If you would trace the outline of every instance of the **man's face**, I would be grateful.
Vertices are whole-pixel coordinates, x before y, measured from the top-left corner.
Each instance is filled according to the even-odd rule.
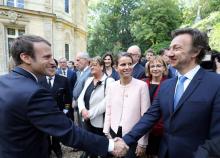
[[[196,66],[196,57],[198,54],[199,53],[195,53],[192,48],[192,39],[191,35],[187,34],[182,34],[177,36],[171,41],[170,48],[167,54],[170,60],[170,64],[180,72],[185,73],[189,71],[195,64]]]
[[[83,58],[79,56],[77,56],[76,59],[75,64],[76,68],[80,71],[83,71],[86,66],[88,66],[88,62],[87,59]]]
[[[30,71],[36,75],[44,75],[48,76],[50,75],[53,70],[54,72],[54,67],[55,63],[53,57],[52,59],[51,47],[45,43],[43,42],[38,42],[34,43],[35,58],[30,58],[31,62],[30,63]]]
[[[133,61],[133,65],[134,64],[138,63],[139,60],[141,55],[137,48],[134,47],[130,47],[127,51],[132,57]]]
[[[59,65],[61,69],[66,69],[67,67],[67,63],[66,59],[60,59],[59,61]]]
[[[166,64],[170,64],[170,60],[168,56],[169,51],[167,50],[165,50],[164,55],[163,53],[162,57]]]
[[[146,57],[147,62],[148,61],[151,61],[153,59],[154,55],[152,52],[147,52],[145,57]]]

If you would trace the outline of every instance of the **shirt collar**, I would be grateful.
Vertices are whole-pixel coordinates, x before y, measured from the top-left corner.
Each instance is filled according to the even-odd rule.
[[[52,81],[53,79],[54,81],[55,76],[49,77],[51,76],[46,76],[47,81],[50,77]]]
[[[200,65],[198,65],[185,74],[183,75],[188,78],[186,79],[190,79],[191,81],[200,68]],[[181,75],[182,76],[178,71],[178,79]]]

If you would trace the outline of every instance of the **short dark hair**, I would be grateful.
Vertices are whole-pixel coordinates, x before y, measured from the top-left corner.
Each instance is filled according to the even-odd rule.
[[[111,52],[106,52],[102,57],[103,62],[105,58],[105,57],[109,56],[111,58],[112,64],[111,62],[111,67],[113,67],[114,63],[114,61],[113,56]]]
[[[31,35],[24,35],[17,37],[13,42],[10,48],[10,51],[14,60],[16,66],[22,64],[23,62],[20,57],[21,52],[22,53],[25,53],[30,56],[34,59],[35,59],[35,55],[34,48],[33,44],[39,42],[43,42],[50,46],[52,45],[49,42],[43,38],[39,36]]]
[[[121,52],[117,54],[116,61],[116,66],[118,66],[118,63],[120,62],[118,62],[120,58],[124,57],[128,57],[131,58],[133,64],[133,59],[131,55],[129,54],[131,53],[125,52]]]
[[[166,51],[170,49],[167,48],[163,48],[159,50],[158,55],[163,56],[165,52]]]
[[[200,51],[198,56],[197,57],[196,61],[197,63],[201,63],[201,62],[204,57],[206,53],[209,49],[208,37],[206,33],[202,32],[197,29],[193,28],[184,28],[182,29],[178,29],[172,32],[172,38],[173,40],[176,36],[184,34],[188,34],[191,35],[192,39],[192,45],[194,50],[195,48],[195,51]]]

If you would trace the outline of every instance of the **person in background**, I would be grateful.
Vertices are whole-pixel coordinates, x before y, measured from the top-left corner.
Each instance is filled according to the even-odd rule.
[[[161,49],[159,52],[159,54],[163,59],[167,65],[168,69],[168,73],[167,78],[169,78],[176,77],[177,73],[177,70],[171,66],[169,56],[168,58],[168,53],[169,49],[167,48],[163,48],[165,49]]]
[[[153,101],[153,100],[157,95],[160,88],[160,84],[167,78],[167,75],[168,71],[167,66],[164,60],[159,56],[154,56],[149,62],[147,69],[149,76],[149,77],[146,81],[147,84],[149,89],[150,97],[151,105]],[[163,123],[161,118],[158,122],[153,128],[149,134],[148,145],[146,151],[147,156],[148,158],[152,158],[158,156],[159,151],[159,147],[160,143],[163,133]]]
[[[145,70],[144,68],[139,62],[141,55],[141,50],[137,45],[133,45],[129,47],[127,51],[132,57],[133,61],[133,69],[132,76],[137,79],[141,79],[145,78]]]
[[[82,126],[82,119],[79,113],[77,101],[80,94],[81,93],[84,86],[85,82],[91,75],[91,69],[89,68],[90,58],[88,53],[84,52],[78,52],[76,56],[76,60],[75,64],[78,71],[77,72],[77,80],[72,92],[73,92],[72,106],[74,107],[75,111],[74,113],[76,121],[75,121],[81,128]]]
[[[154,53],[153,49],[149,48],[151,49],[146,50],[145,53],[146,62],[144,66],[145,68],[145,75],[147,79],[149,76],[147,69],[148,65],[148,64],[154,57]]]
[[[133,63],[133,59],[129,53],[123,52],[119,54],[118,53],[118,57],[116,61],[116,67],[120,77],[120,80],[113,82],[109,87],[107,91],[106,102],[106,109],[104,127],[103,131],[107,137],[111,138],[120,137],[124,136],[127,132],[131,130],[132,128],[146,111],[149,108],[150,104],[149,91],[147,85],[143,81],[136,79],[132,77]],[[146,149],[147,143],[147,134],[137,141],[139,142],[134,144],[130,148],[125,158],[133,158],[138,157],[144,155]]]
[[[104,63],[103,71],[106,75],[115,79],[116,80],[118,80],[120,78],[118,74],[118,73],[113,66],[114,64],[114,62],[112,54],[109,52],[107,52],[107,53],[103,55],[102,59]]]
[[[68,61],[67,64],[68,68],[71,69],[71,70],[76,72],[78,70],[75,68],[74,61]]]
[[[63,57],[59,59],[59,68],[57,70],[57,74],[61,75],[68,78],[70,91],[72,91],[77,79],[77,77],[76,72],[72,70],[69,68],[68,69],[67,62],[66,58],[63,58]]]
[[[141,64],[144,68],[146,64],[146,63],[151,60],[154,56],[154,52],[153,49],[150,48],[146,50],[144,54],[146,56],[142,57],[144,58],[141,62]]]
[[[86,81],[83,89],[78,99],[78,104],[79,112],[83,119],[85,129],[91,132],[99,135],[104,136],[103,130],[104,120],[104,115],[106,107],[105,103],[106,89],[109,85],[110,83],[114,82],[114,78],[108,77],[103,73],[103,64],[104,64],[101,58],[102,57],[95,57],[90,60],[90,65],[92,77],[89,77]],[[91,158],[95,158],[98,156],[87,153],[85,153],[84,158],[90,157]]]
[[[54,62],[55,64],[53,65],[49,75],[42,77],[39,78],[39,84],[43,86],[45,88],[49,90],[56,101],[59,107],[60,111],[64,112],[72,121],[74,121],[73,112],[71,105],[72,100],[71,98],[71,94],[69,88],[69,83],[67,78],[63,76],[56,74],[56,70],[58,65],[58,63],[54,58]],[[52,137],[52,142],[51,142],[49,137],[49,155],[51,154],[51,150],[53,150],[57,157],[58,158],[62,158],[62,152],[60,143],[59,138],[55,137]]]

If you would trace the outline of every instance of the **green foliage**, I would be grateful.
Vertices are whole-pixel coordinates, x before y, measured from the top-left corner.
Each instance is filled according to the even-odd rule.
[[[164,48],[168,48],[170,44],[170,40],[168,41],[164,41],[154,45],[151,47],[154,51],[154,53],[155,51],[157,55],[159,51]]]
[[[192,26],[193,28],[197,28],[202,31],[207,32],[209,37],[209,43],[211,48],[220,51],[220,40],[219,42],[220,36],[220,11],[216,12],[211,13],[208,17],[193,25]]]
[[[133,39],[129,26],[131,22],[131,18],[130,14],[131,10],[135,9],[138,3],[137,2],[139,1],[127,0],[106,0],[98,5],[96,9],[96,12],[100,13],[99,18],[96,22],[96,23],[89,27],[88,42],[88,50],[89,52],[92,56],[97,55],[101,55],[105,53],[107,51],[112,51],[117,52],[120,50],[126,50],[128,46],[132,43],[133,43]]]
[[[97,55],[101,55],[107,51],[111,51],[115,52],[122,51],[126,51],[129,46],[133,44],[136,44],[140,46],[142,50],[145,50],[152,46],[156,48],[157,50],[165,46],[170,39],[170,32],[175,29],[179,27],[181,23],[181,13],[179,9],[177,4],[172,0],[135,0],[137,1],[129,0],[104,0],[98,5],[94,8],[93,6],[92,10],[100,17],[98,19],[93,16],[89,17],[89,18],[94,20],[90,24],[88,34],[88,51],[92,56]]]
[[[131,31],[134,37],[136,42],[139,43],[142,49],[145,48],[145,49],[150,47],[156,45],[155,47],[156,49],[159,45],[165,41],[169,41],[170,39],[170,35],[171,31],[179,27],[181,23],[181,13],[179,9],[177,4],[173,3],[175,2],[171,0],[163,0],[165,1],[157,0],[145,0],[141,6],[132,12],[133,18],[133,23],[131,23]],[[165,44],[160,45],[162,46]]]

